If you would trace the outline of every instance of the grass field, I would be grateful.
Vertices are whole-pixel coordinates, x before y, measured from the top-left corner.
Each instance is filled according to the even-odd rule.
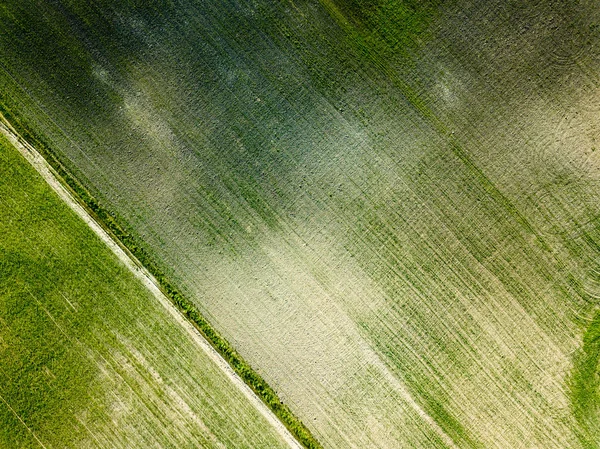
[[[0,136],[0,444],[3,448],[155,447],[268,448],[289,446],[253,405],[150,292],[118,261],[116,257],[87,226],[54,192],[5,138]]]
[[[335,0],[267,2],[114,2],[100,1],[35,4],[7,0],[0,11],[0,104],[43,142],[127,229],[165,274],[270,384],[326,447],[600,448],[600,394],[598,386],[600,269],[599,135],[600,11],[595,2],[539,1],[440,2]]]

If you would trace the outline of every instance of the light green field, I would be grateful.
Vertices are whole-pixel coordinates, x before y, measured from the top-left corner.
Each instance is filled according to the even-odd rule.
[[[4,1],[0,24],[0,103],[48,146],[132,234],[165,274],[275,389],[325,447],[480,448],[600,448],[599,335],[600,262],[600,9],[594,1],[388,1],[330,0],[316,1],[188,2],[71,2],[60,7]]]
[[[153,295],[127,270],[78,216],[68,208],[8,141],[0,136],[0,448],[130,448],[134,447],[163,448],[260,448],[288,447],[276,431]]]

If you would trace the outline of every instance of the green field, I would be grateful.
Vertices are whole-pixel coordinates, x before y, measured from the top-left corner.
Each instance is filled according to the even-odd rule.
[[[599,315],[600,279],[600,9],[594,1],[519,0],[511,1],[302,0],[237,2],[167,1],[61,1],[38,3],[6,0],[0,9],[0,106],[15,126],[36,136],[35,144],[51,152],[114,216],[164,279],[176,286],[277,392],[325,447],[594,448],[600,447]]]
[[[257,448],[289,447],[276,431],[164,307],[119,261],[81,219],[72,212],[6,139],[0,136],[0,446],[4,448],[156,447]]]

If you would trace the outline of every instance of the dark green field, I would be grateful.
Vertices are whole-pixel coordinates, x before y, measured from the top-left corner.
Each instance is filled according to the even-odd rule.
[[[6,117],[37,146],[54,155],[132,237],[127,237],[164,281],[177,287],[271,386],[325,447],[572,448],[600,448],[600,221],[600,7],[594,1],[419,1],[405,0],[239,1],[5,1],[0,8],[0,105]]]

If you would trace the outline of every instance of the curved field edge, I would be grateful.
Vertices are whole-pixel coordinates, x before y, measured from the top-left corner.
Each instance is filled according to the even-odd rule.
[[[600,447],[600,443],[593,437],[600,432],[600,318],[600,312],[597,312],[584,334],[583,339],[583,346],[575,360],[570,386],[571,398],[574,416],[585,433],[580,433],[578,437],[585,448],[595,449]]]
[[[152,274],[158,282],[160,290],[168,297],[177,308],[228,363],[236,373],[269,408],[299,442],[308,449],[319,449],[323,447],[306,427],[281,400],[273,389],[212,326],[197,309],[173,284],[142,247],[135,236],[120,224],[116,215],[109,211],[95,199],[93,195],[71,174],[71,170],[59,159],[41,137],[31,132],[22,118],[8,110],[4,103],[0,100],[0,119],[15,130],[18,138],[33,146],[54,170],[58,180],[63,183],[78,201],[130,256],[134,262],[138,262]]]

